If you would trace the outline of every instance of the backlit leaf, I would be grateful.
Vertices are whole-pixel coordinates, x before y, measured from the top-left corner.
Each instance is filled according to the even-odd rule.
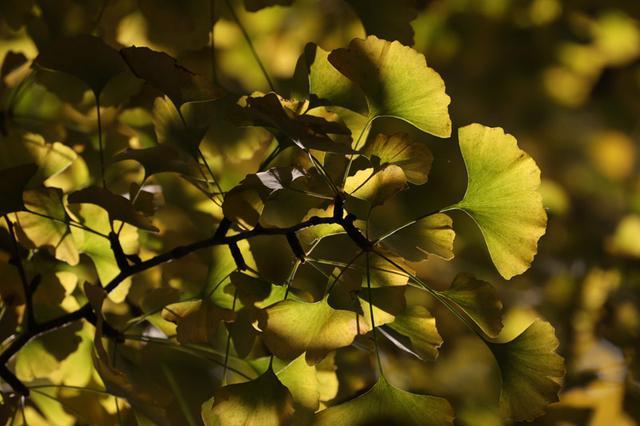
[[[530,420],[544,414],[544,408],[549,404],[558,400],[559,383],[564,374],[564,359],[555,352],[558,346],[558,341],[555,336],[553,327],[547,322],[537,320],[522,333],[510,342],[499,344],[489,344],[500,368],[502,381],[502,391],[500,397],[500,407],[502,415],[515,421]]]
[[[263,336],[265,343],[271,352],[279,358],[287,360],[294,359],[306,351],[306,359],[309,364],[317,364],[331,351],[351,344],[359,331],[358,324],[358,315],[354,312],[343,310],[336,310],[330,306],[326,298],[315,303],[311,303],[289,300],[280,302],[267,309],[267,319],[263,329]],[[363,321],[360,317],[360,328],[363,328]]]
[[[390,385],[384,377],[380,377],[374,386],[365,393],[351,400],[319,412],[316,416],[314,424],[331,426],[339,424],[345,424],[361,426],[377,424],[396,424],[422,426],[444,426],[453,424],[453,411],[450,405],[445,399],[437,397],[410,393]]]
[[[381,168],[389,164],[393,164],[401,168],[405,174],[407,181],[416,185],[426,184],[433,159],[433,155],[425,144],[411,142],[407,133],[399,133],[391,135],[387,135],[380,133],[374,138],[369,140],[361,152],[370,159],[376,168]]]
[[[434,70],[428,67],[424,56],[411,48],[403,45],[397,41],[391,42],[380,39],[374,36],[370,36],[365,39],[354,39],[347,49],[335,49],[329,56],[329,60],[338,70],[362,89],[367,97],[370,117],[391,116],[405,120],[424,131],[440,137],[449,137],[451,133],[451,123],[448,112],[450,98],[445,92],[444,82]]]
[[[369,210],[384,203],[393,196],[399,192],[407,188],[407,183],[406,178],[401,168],[395,165],[390,165],[377,172],[371,168],[363,170],[359,170],[356,174],[346,179],[344,190],[353,197],[367,202]],[[347,207],[349,210],[349,203]]]
[[[210,426],[216,425],[225,426],[278,426],[287,423],[293,414],[293,398],[288,390],[275,375],[270,367],[264,374],[252,381],[226,386],[217,390],[212,399],[204,402],[202,406],[202,417],[205,425]]]
[[[232,311],[221,308],[206,300],[183,302],[166,306],[163,310],[162,315],[167,320],[177,324],[176,332],[178,341],[183,344],[193,343],[215,345],[216,341],[216,334],[221,322],[233,320],[234,314]]]
[[[442,213],[437,213],[426,217],[419,219],[401,227],[386,236],[383,236],[380,241],[385,245],[408,260],[413,261],[418,261],[426,259],[430,253],[446,260],[450,260],[454,257],[453,248],[455,233],[452,228],[452,221],[450,217]]]
[[[467,212],[478,225],[482,232],[492,259],[501,275],[507,279],[526,271],[535,255],[539,238],[544,234],[547,218],[538,189],[540,182],[540,171],[533,159],[518,147],[516,139],[499,128],[489,128],[476,123],[459,129],[460,146],[468,174],[468,186],[463,200],[452,207]]]
[[[436,359],[438,355],[438,350],[443,342],[442,338],[437,331],[435,319],[427,309],[422,306],[416,305],[411,305],[403,312],[395,316],[395,320],[386,326],[392,330],[407,338],[408,340],[406,347],[421,359]],[[396,343],[392,338],[392,342]]]

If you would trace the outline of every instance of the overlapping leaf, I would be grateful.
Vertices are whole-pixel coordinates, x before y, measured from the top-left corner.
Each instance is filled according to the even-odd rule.
[[[4,215],[8,213],[20,211],[24,209],[23,193],[29,182],[39,168],[34,164],[25,164],[0,170],[0,214]]]
[[[382,40],[374,36],[370,36],[365,39],[354,39],[347,49],[335,49],[329,56],[329,61],[343,74],[359,86],[366,95],[370,117],[391,116],[405,120],[424,131],[440,137],[449,137],[451,132],[451,123],[448,112],[450,98],[445,92],[444,82],[434,70],[428,67],[424,56],[416,51],[396,41],[392,42]]]
[[[407,133],[399,133],[391,135],[387,135],[380,133],[375,138],[369,139],[361,151],[364,155],[370,158],[376,169],[382,168],[387,165],[392,164],[401,168],[405,174],[407,181],[416,185],[420,185],[425,184],[428,180],[428,176],[433,160],[433,155],[425,144],[411,142]]]
[[[436,359],[438,355],[438,350],[443,342],[442,338],[438,332],[435,319],[427,309],[418,305],[412,305],[400,314],[396,315],[394,321],[387,325],[388,329],[385,334],[395,345],[421,359]]]
[[[446,260],[452,259],[454,255],[453,250],[453,245],[455,234],[452,228],[452,221],[450,217],[442,213],[437,213],[412,222],[399,228],[386,236],[381,237],[380,242],[405,258],[411,261],[418,261],[426,259],[431,254],[438,256]]]

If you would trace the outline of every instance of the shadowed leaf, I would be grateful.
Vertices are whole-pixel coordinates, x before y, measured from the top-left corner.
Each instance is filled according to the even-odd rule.
[[[538,189],[540,184],[540,171],[533,159],[518,147],[516,139],[499,128],[490,128],[475,123],[459,129],[460,146],[468,174],[468,186],[463,200],[452,207],[467,212],[478,225],[483,235],[493,262],[502,276],[507,279],[522,273],[528,269],[536,253],[538,240],[545,232],[547,218]]]
[[[22,165],[0,170],[0,214],[4,215],[8,213],[24,210],[23,193],[28,183],[38,169],[37,165],[33,164]]]
[[[402,342],[403,338],[397,339],[389,339],[403,350],[409,349],[409,352],[421,359],[436,359],[438,355],[438,350],[443,342],[442,338],[437,331],[435,319],[427,309],[418,305],[412,305],[400,314],[396,315],[395,320],[386,326],[404,337],[409,341]]]
[[[531,420],[544,414],[544,408],[549,404],[558,400],[559,382],[564,374],[564,359],[555,352],[558,346],[558,341],[555,336],[553,327],[547,322],[537,320],[532,324],[521,334],[510,342],[499,344],[489,344],[500,368],[502,381],[502,391],[500,397],[500,407],[502,415],[515,421]]]
[[[329,61],[343,74],[359,86],[366,95],[370,117],[393,116],[409,122],[421,130],[439,137],[449,137],[451,132],[451,123],[448,112],[450,98],[445,92],[444,82],[434,70],[428,67],[424,56],[411,48],[403,45],[397,41],[393,42],[382,40],[374,36],[370,36],[365,39],[354,39],[347,49],[336,49],[329,56]]]
[[[450,217],[442,213],[436,213],[403,226],[386,237],[384,237],[380,240],[383,244],[410,261],[420,261],[426,259],[430,253],[446,260],[450,260],[454,257],[453,248],[455,233],[452,228],[452,221]]]
[[[360,18],[366,30],[367,34],[375,35],[386,40],[397,40],[406,45],[412,45],[414,41],[414,32],[410,22],[417,17],[418,13],[415,0],[396,0],[391,2],[387,0],[345,0],[352,6],[356,13]]]

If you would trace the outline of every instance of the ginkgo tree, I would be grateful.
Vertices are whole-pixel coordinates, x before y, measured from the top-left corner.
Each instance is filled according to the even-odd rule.
[[[380,342],[387,340],[399,350],[428,363],[435,360],[443,343],[436,318],[427,307],[406,301],[408,287],[421,289],[484,341],[497,362],[501,389],[498,405],[505,419],[532,420],[556,399],[565,370],[552,325],[539,319],[510,341],[500,339],[502,303],[492,285],[465,272],[457,276],[448,289],[438,289],[415,273],[415,263],[434,255],[448,261],[454,257],[454,225],[450,211],[463,211],[476,222],[497,271],[507,280],[528,270],[547,222],[540,194],[540,170],[513,137],[499,128],[469,123],[453,134],[445,82],[420,53],[401,42],[375,36],[376,20],[359,1],[352,4],[371,35],[329,52],[310,42],[297,62],[290,93],[236,93],[190,71],[168,54],[147,47],[121,46],[91,34],[62,37],[42,46],[35,59],[12,53],[4,58],[1,93],[6,120],[0,142],[0,213],[3,217],[0,378],[4,380],[2,414],[9,424],[74,423],[270,425],[285,424],[452,424],[456,412],[442,396],[413,393],[395,385],[386,371]],[[467,172],[467,189],[461,201],[426,212],[415,211],[414,219],[396,227],[371,218],[376,209],[395,202],[397,194],[427,183],[435,158],[428,146],[405,133],[376,133],[374,124],[382,117],[403,121],[450,144],[458,142]],[[369,389],[336,403],[341,365],[334,354],[355,344],[377,360],[376,382]],[[237,178],[227,162],[215,160],[231,140],[258,141],[259,166]],[[16,107],[34,109],[43,125],[25,125],[17,119]],[[49,102],[56,113],[36,110],[40,102]],[[73,90],[79,90],[78,109],[71,112]],[[253,11],[274,2],[246,2]],[[404,25],[398,38],[408,44]]]

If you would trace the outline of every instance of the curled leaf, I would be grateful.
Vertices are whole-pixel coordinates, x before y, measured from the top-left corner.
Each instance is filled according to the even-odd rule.
[[[545,231],[547,218],[538,189],[540,184],[540,171],[533,159],[518,147],[516,139],[499,128],[490,128],[476,123],[459,129],[460,146],[468,174],[468,185],[463,200],[452,207],[466,211],[478,225],[483,235],[493,262],[502,276],[507,280],[527,270],[535,255],[538,241]]]

